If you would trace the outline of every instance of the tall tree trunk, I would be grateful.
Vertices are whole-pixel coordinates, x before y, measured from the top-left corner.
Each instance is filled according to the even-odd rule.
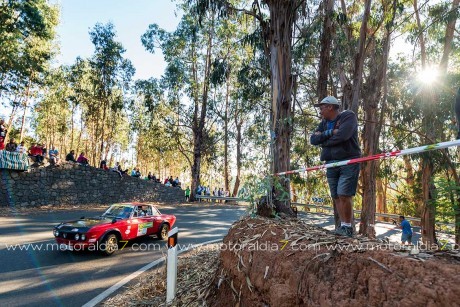
[[[455,207],[455,243],[460,246],[460,192],[457,192],[457,196],[456,200],[457,202]],[[459,88],[457,93],[455,107],[457,121],[458,129],[457,139],[460,139],[460,88]],[[457,148],[457,157],[460,157],[460,148]],[[460,186],[460,182],[457,181],[457,185]]]
[[[376,180],[376,194],[377,192],[376,205],[377,213],[386,213],[385,202],[384,204],[383,185],[383,181],[381,178],[377,177]],[[382,220],[384,219],[378,218],[376,219],[378,220]]]
[[[27,98],[24,102],[24,109],[21,122],[20,137],[19,136],[20,141],[22,141],[24,134],[24,128],[26,116],[28,104],[28,100]]]
[[[368,156],[376,154],[378,149],[378,142],[383,121],[382,116],[378,117],[377,112],[379,103],[382,97],[382,88],[384,88],[386,77],[390,45],[391,27],[395,18],[397,2],[393,0],[393,6],[389,13],[391,17],[391,22],[385,26],[385,33],[382,42],[382,52],[378,52],[379,48],[374,35],[371,39],[371,44],[375,54],[371,57],[370,72],[365,88],[364,110],[365,116],[364,132],[363,134],[364,156]],[[378,161],[370,161],[363,164],[362,178],[363,186],[363,191],[361,221],[360,233],[369,237],[375,238],[375,225],[376,193],[376,182]],[[381,105],[384,106],[384,101]],[[381,112],[385,111],[382,108]]]
[[[457,18],[458,20],[458,15],[460,0],[453,0],[451,9],[448,18],[447,17],[448,22],[446,28],[444,43],[443,53],[440,64],[440,70],[445,73],[447,70],[449,58],[452,48],[452,44]],[[455,216],[455,242],[460,245],[460,193],[457,191],[456,198],[456,205],[454,206]],[[458,114],[460,111],[460,87],[456,99],[456,111],[457,121],[460,120],[460,115]],[[460,187],[460,181],[455,167],[452,167],[452,171],[456,179],[456,185]],[[460,123],[458,122],[459,131],[458,132],[457,138],[460,138]]]
[[[71,127],[70,144],[70,148],[69,152],[73,149],[74,139],[74,120],[75,110],[76,106],[75,103],[72,103],[71,116]]]
[[[422,241],[429,245],[436,243],[435,222],[435,205],[434,201],[435,193],[435,187],[431,182],[433,175],[433,166],[432,161],[428,158],[422,159],[422,189],[424,205],[421,223],[422,223]]]
[[[109,105],[108,98],[104,98],[108,101],[103,104],[103,115],[101,125],[100,147],[99,154],[96,150],[94,157],[94,164],[92,165],[96,165],[97,160],[101,160],[103,154],[104,146],[105,128],[106,118],[106,114],[108,106]]]
[[[230,83],[230,75],[231,74],[227,73],[226,84],[226,98],[225,103],[224,124],[224,181],[225,191],[230,191],[229,183],[228,162],[228,124],[229,118],[228,120],[229,99],[230,93],[229,89]]]
[[[452,49],[452,44],[455,28],[456,22],[458,18],[458,12],[460,0],[453,0],[451,9],[448,18],[447,17],[448,22],[446,28],[446,29],[443,52],[442,58],[440,64],[441,70],[446,71],[449,57]]]
[[[28,105],[29,100],[30,96],[30,93],[31,81],[29,80],[26,91],[23,104],[24,110],[22,118],[19,141],[22,141],[23,139],[24,133],[24,129],[25,121]]]
[[[365,55],[365,48],[367,35],[366,34],[368,29],[367,24],[370,16],[371,0],[365,0],[365,8],[361,23],[360,34],[357,51],[355,57],[354,63],[353,84],[353,93],[351,106],[351,110],[356,114],[358,114],[359,102],[361,87],[362,78],[363,70]]]
[[[234,197],[236,197],[238,193],[240,183],[241,167],[241,156],[242,158],[241,145],[242,136],[241,132],[242,126],[242,121],[238,122],[238,120],[234,120],[236,121],[236,133],[237,131],[236,140],[236,159],[237,173],[236,175],[235,182],[232,195]]]
[[[15,103],[14,103],[12,108],[10,116],[8,122],[7,127],[8,131],[7,129],[4,139],[5,137],[5,144],[7,141],[8,137],[11,130],[12,125],[14,121],[15,115],[16,117],[16,112],[18,111],[20,104],[19,102]],[[18,140],[21,141],[23,140]]]
[[[332,41],[331,37],[333,33],[332,20],[334,0],[324,0],[323,4],[324,10],[324,14],[323,27],[321,37],[321,48],[319,66],[319,72],[317,88],[317,96],[319,100],[329,95],[328,94],[327,88],[328,80],[328,76],[330,72],[330,53]]]
[[[214,22],[212,22],[211,28],[208,32],[207,52],[206,53],[203,87],[200,103],[198,96],[197,89],[195,89],[194,98],[194,105],[195,103],[192,130],[194,135],[193,146],[193,163],[191,171],[192,175],[191,190],[190,201],[195,201],[196,189],[200,183],[201,162],[203,141],[204,131],[207,109],[208,93],[209,89],[211,64],[212,48],[213,40]],[[198,84],[198,74],[196,64],[194,62],[192,70],[196,84]],[[212,21],[214,21],[214,15],[212,15]],[[199,110],[199,105],[201,105],[201,110]]]
[[[423,70],[426,66],[426,54],[425,41],[423,33],[423,30],[420,19],[419,10],[417,0],[414,0],[413,3],[417,26],[419,32],[418,41],[419,39],[421,54],[422,68]]]
[[[272,117],[271,130],[274,136],[273,153],[273,169],[274,173],[284,172],[290,170],[290,139],[292,128],[292,123],[291,104],[292,80],[291,69],[292,29],[296,14],[295,10],[297,1],[285,0],[271,0],[265,2],[268,4],[270,13],[270,31],[268,32],[270,60],[271,84],[271,93],[272,105],[271,109]],[[276,211],[290,215],[294,214],[290,206],[290,189],[289,180],[280,177],[279,182],[275,184],[274,195],[274,203]]]

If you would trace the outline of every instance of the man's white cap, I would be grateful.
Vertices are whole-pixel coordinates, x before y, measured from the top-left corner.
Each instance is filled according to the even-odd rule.
[[[315,107],[319,107],[321,105],[325,104],[336,105],[340,105],[337,99],[333,96],[327,96],[319,103],[318,104],[314,104]]]

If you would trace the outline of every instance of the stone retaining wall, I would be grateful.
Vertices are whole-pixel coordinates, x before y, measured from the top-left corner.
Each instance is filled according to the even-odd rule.
[[[121,202],[140,201],[151,202],[180,202],[184,200],[184,191],[179,188],[167,187],[162,184],[128,176],[119,177],[118,173],[72,163],[64,163],[59,166],[51,166],[40,168],[32,168],[27,172],[23,172],[1,169],[0,188],[0,206],[32,206],[73,204],[87,204],[98,203],[103,204]]]

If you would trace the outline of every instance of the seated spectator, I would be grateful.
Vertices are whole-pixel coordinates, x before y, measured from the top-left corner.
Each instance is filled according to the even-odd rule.
[[[176,187],[180,187],[181,184],[178,178],[177,176],[173,183],[173,186]]]
[[[5,138],[7,130],[4,121],[4,119],[0,119],[0,150],[3,150],[5,147]]]
[[[88,160],[85,156],[85,154],[86,153],[82,152],[81,153],[77,159],[77,163],[81,164],[82,165],[89,165],[89,161]]]
[[[107,165],[105,160],[103,160],[100,162],[100,167],[98,167],[104,170],[108,170],[109,169]]]
[[[47,149],[45,143],[44,143],[41,145],[38,144],[36,145],[40,147],[42,151],[42,155],[45,157],[47,153]]]
[[[172,176],[170,176],[169,179],[168,178],[170,184],[171,184],[172,186],[174,181]]]
[[[169,183],[169,178],[166,178],[164,182],[165,185],[168,181]]]
[[[74,163],[78,162],[75,160],[74,154],[75,156],[75,152],[76,151],[72,150],[66,155],[66,161],[72,162],[76,162]]]
[[[131,176],[134,177],[141,177],[141,172],[140,174],[139,168],[133,168],[132,173],[131,171]]]
[[[166,181],[165,186],[170,187],[171,187],[171,183],[168,181],[170,180]]]
[[[116,162],[115,166],[112,168],[110,169],[113,171],[118,173],[120,177],[122,177],[124,173],[125,174],[127,173],[128,169],[127,169],[123,171],[120,164],[118,163],[120,162]]]
[[[59,163],[59,153],[55,146],[52,146],[50,151],[49,149],[49,156],[50,164],[51,164],[55,165]]]
[[[6,145],[5,150],[11,152],[15,152],[17,147],[17,144],[15,143],[13,138],[10,138],[9,144],[8,142]]]
[[[17,146],[16,151],[16,152],[23,153],[27,153],[27,149],[24,144],[26,143],[23,141]]]
[[[149,172],[147,178],[148,180],[152,180],[153,179],[152,176],[151,172]]]
[[[28,152],[29,156],[30,157],[37,163],[42,164],[44,159],[42,149],[38,144],[34,143],[33,143],[31,148],[30,148]]]

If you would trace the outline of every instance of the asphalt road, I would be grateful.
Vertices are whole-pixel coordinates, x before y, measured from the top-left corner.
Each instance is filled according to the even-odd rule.
[[[61,251],[49,244],[55,243],[51,228],[59,222],[76,219],[82,216],[93,216],[101,214],[104,210],[98,210],[88,210],[58,211],[32,214],[28,216],[0,217],[0,306],[81,306],[124,278],[149,263],[162,257],[165,252],[164,242],[154,238],[145,238],[129,244],[123,249],[108,257],[92,252],[75,252]],[[178,207],[168,206],[159,207],[162,213],[177,215],[177,221],[175,226],[179,227],[179,243],[185,247],[190,244],[195,244],[222,238],[228,232],[229,226],[245,212],[246,207],[217,205],[212,207],[194,206],[182,206]]]
[[[146,238],[132,242],[123,249],[108,257],[92,252],[81,252],[77,253],[48,249],[46,245],[54,243],[52,232],[53,226],[60,222],[79,218],[83,216],[93,216],[101,214],[104,210],[75,210],[68,211],[53,211],[42,213],[35,213],[28,216],[0,217],[0,306],[82,306],[127,276],[153,261],[161,258],[166,252],[164,242],[154,238]],[[169,206],[159,207],[162,213],[175,214],[178,220],[175,226],[179,227],[179,248],[200,243],[223,238],[232,223],[238,219],[247,209],[241,206],[224,206],[220,204],[211,206],[202,206],[198,205],[177,207]],[[387,237],[395,243],[400,240],[401,231],[390,224],[376,223],[376,231],[379,238]],[[333,230],[333,217],[329,215],[306,213],[302,212],[299,217],[306,218],[313,224]],[[418,240],[420,234],[418,228],[414,228],[414,240]]]

